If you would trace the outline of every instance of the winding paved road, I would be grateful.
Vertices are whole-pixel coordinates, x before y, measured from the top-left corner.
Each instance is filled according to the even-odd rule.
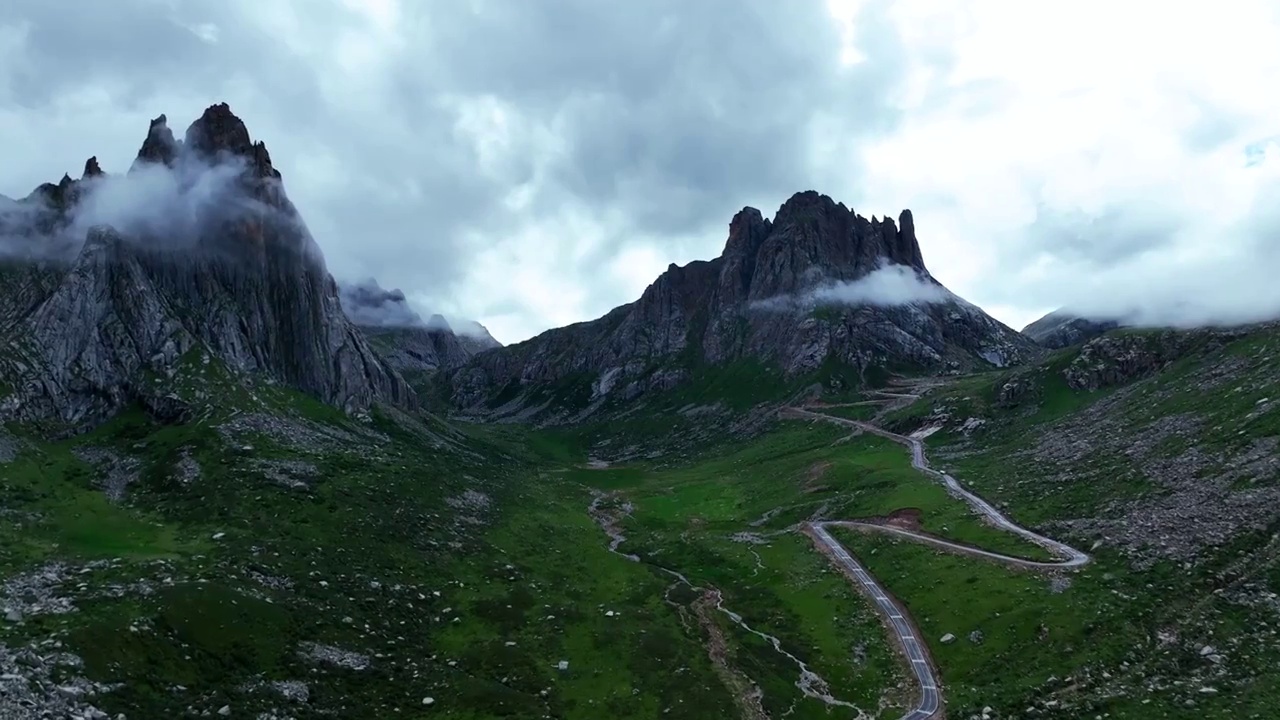
[[[827,527],[840,526],[853,527],[891,534],[951,551],[986,558],[1012,566],[1033,569],[1076,569],[1091,561],[1087,554],[1065,544],[1038,534],[1013,522],[987,501],[967,489],[953,477],[929,467],[922,440],[890,432],[869,423],[826,415],[799,408],[789,408],[788,412],[796,417],[820,420],[855,428],[886,438],[907,446],[911,452],[912,466],[941,482],[952,496],[962,500],[995,526],[1017,535],[1048,550],[1060,560],[1046,562],[1014,557],[955,543],[908,529],[859,521],[820,521],[808,523],[806,530],[873,602],[896,638],[911,668],[920,688],[918,703],[901,720],[928,720],[942,716],[943,703],[937,671],[914,623],[901,605],[891,597],[869,571],[828,532]]]

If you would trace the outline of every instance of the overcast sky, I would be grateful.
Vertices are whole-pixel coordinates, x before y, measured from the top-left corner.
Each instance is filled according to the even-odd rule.
[[[1181,308],[1192,317],[1242,319],[1280,309],[1280,159],[1280,2],[1256,0],[1209,4],[1113,0],[1064,3],[983,0],[811,3],[798,0],[141,0],[6,0],[0,4],[0,193],[18,197],[97,156],[108,173],[127,170],[153,116],[166,112],[177,134],[209,104],[225,100],[266,146],[338,278],[374,276],[386,287],[399,287],[425,311],[478,319],[508,344],[550,327],[591,318],[634,298],[668,265],[718,255],[734,211],[751,204],[769,216],[796,190],[818,189],[870,217],[912,208],[927,266],[950,288],[1016,328],[1058,306]]]

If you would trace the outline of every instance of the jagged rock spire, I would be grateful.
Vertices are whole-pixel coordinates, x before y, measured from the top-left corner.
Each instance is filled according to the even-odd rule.
[[[179,145],[167,123],[166,114],[162,114],[152,120],[149,127],[148,134],[139,151],[131,170],[135,169],[144,163],[156,163],[172,166],[179,152]]]
[[[82,179],[94,177],[100,177],[104,174],[100,167],[96,156],[92,156],[86,161],[82,175]]]

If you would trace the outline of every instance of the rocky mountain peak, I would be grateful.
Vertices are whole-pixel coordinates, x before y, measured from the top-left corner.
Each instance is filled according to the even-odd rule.
[[[1066,309],[1059,309],[1049,313],[1024,327],[1021,332],[1042,346],[1051,349],[1059,349],[1084,343],[1121,326],[1121,322],[1114,318],[1099,318],[1079,316]]]
[[[909,211],[902,212],[903,229],[899,228],[890,217],[867,219],[829,197],[811,190],[797,193],[784,202],[769,226],[759,226],[764,237],[759,243],[754,262],[742,263],[753,267],[748,297],[752,301],[763,301],[777,296],[804,293],[823,283],[856,281],[885,265],[901,265],[913,268],[920,277],[928,277],[915,231],[914,220]]]
[[[132,169],[144,163],[154,163],[172,166],[177,157],[179,149],[177,141],[172,131],[167,124],[167,118],[164,113],[150,121],[148,133],[137,155]]]
[[[794,194],[782,204],[770,222],[755,208],[745,207],[732,217],[723,253],[717,258],[668,267],[633,303],[619,307],[597,320],[552,330],[530,340],[477,356],[452,376],[456,402],[465,407],[479,407],[502,391],[508,398],[512,389],[567,382],[567,377],[593,376],[591,413],[613,393],[628,401],[648,392],[668,390],[693,377],[692,368],[720,367],[741,361],[758,363],[792,379],[831,366],[848,368],[860,378],[871,367],[913,367],[948,370],[1009,365],[1038,351],[1030,341],[944,289],[925,269],[913,215],[905,209],[896,224],[891,217],[867,219],[826,195],[810,190]],[[919,291],[881,290],[874,281],[863,288],[853,287],[874,273],[896,265],[904,284],[918,283]],[[521,412],[521,401],[512,401],[500,412]]]
[[[266,376],[354,413],[380,401],[412,406],[417,399],[404,380],[377,355],[346,314],[318,247],[290,201],[262,143],[253,142],[243,122],[223,103],[208,107],[179,143],[162,115],[154,119],[129,174],[87,183],[65,176],[59,184],[45,183],[19,208],[0,209],[0,229],[31,241],[28,255],[38,261],[39,288],[0,286],[0,308],[11,308],[0,328],[0,343],[20,340],[25,355],[13,363],[0,362],[0,388],[21,388],[0,406],[19,420],[54,418],[79,426],[92,426],[143,394],[149,378],[172,377],[189,351],[221,362],[231,372]],[[113,203],[95,203],[94,195],[115,182]],[[103,175],[95,157],[85,165],[85,179]],[[161,182],[147,182],[142,172],[169,176]]]
[[[225,102],[209,106],[201,116],[188,127],[184,140],[185,147],[191,152],[207,161],[216,161],[220,155],[243,158],[247,163],[250,174],[260,178],[281,177],[272,165],[265,143],[253,141],[244,122],[234,114]]]
[[[458,322],[456,328],[442,314],[433,314],[425,321],[409,304],[403,292],[398,289],[385,290],[373,277],[360,282],[341,285],[341,302],[346,315],[371,338],[379,354],[392,368],[405,373],[429,373],[461,366],[477,353],[500,346],[479,323],[465,320]]]
[[[787,222],[794,222],[808,220],[815,220],[822,217],[835,218],[843,218],[849,214],[849,210],[844,204],[834,201],[831,197],[813,190],[809,190],[795,193],[781,205],[775,216],[775,223],[781,225]]]
[[[344,283],[340,285],[340,297],[345,313],[357,325],[364,328],[422,327],[423,323],[419,314],[408,304],[405,294],[399,289],[384,289],[373,277],[354,283]]]
[[[426,323],[426,328],[430,331],[453,334],[453,329],[443,315],[437,314],[432,314]]]
[[[234,114],[227,103],[220,103],[208,107],[187,129],[184,140],[185,144],[190,150],[205,155],[213,155],[221,151],[246,156],[252,152],[253,144],[248,130],[243,121]]]
[[[916,235],[913,215],[909,209],[903,209],[899,217],[898,227],[895,239],[895,254],[906,262],[900,263],[921,269],[925,269],[922,253]]]
[[[92,156],[86,161],[82,175],[82,179],[97,177],[105,175],[100,167],[96,156]]]
[[[753,256],[756,252],[771,228],[771,223],[763,217],[758,209],[747,206],[734,215],[729,226],[729,235],[723,252],[724,256],[736,255],[741,256]]]

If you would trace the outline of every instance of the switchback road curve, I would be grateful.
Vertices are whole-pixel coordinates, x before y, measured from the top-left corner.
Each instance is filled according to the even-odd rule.
[[[919,688],[918,702],[901,720],[934,720],[941,717],[944,707],[937,670],[914,622],[901,604],[890,595],[870,572],[829,533],[828,527],[846,526],[894,535],[950,551],[988,559],[1014,567],[1045,570],[1068,570],[1080,568],[1091,560],[1086,553],[1016,524],[987,501],[966,488],[953,477],[929,467],[922,440],[890,432],[869,423],[831,416],[799,408],[788,408],[785,414],[796,418],[830,422],[868,432],[904,445],[910,450],[912,466],[943,484],[951,495],[963,501],[994,526],[1012,533],[1044,548],[1058,559],[1054,561],[1036,561],[1009,556],[957,543],[908,529],[859,521],[816,521],[805,524],[804,530],[873,603],[908,661]]]

